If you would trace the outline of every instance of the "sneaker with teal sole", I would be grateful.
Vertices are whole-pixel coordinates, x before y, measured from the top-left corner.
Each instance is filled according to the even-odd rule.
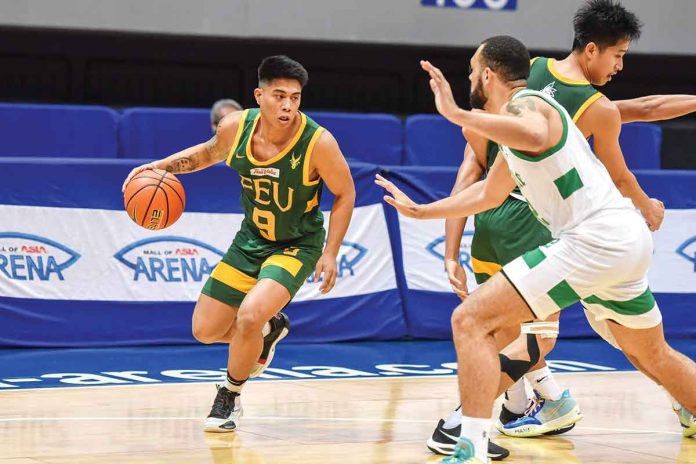
[[[675,412],[679,418],[681,424],[683,428],[683,436],[689,438],[696,438],[696,417],[683,407],[683,406],[679,409],[675,409]]]
[[[454,449],[454,453],[440,461],[443,464],[486,464],[490,463],[490,460],[482,461],[475,457],[475,451],[473,443],[468,438],[460,437]]]
[[[578,422],[583,417],[576,402],[571,396],[569,390],[565,390],[562,395],[558,400],[551,400],[538,396],[536,404],[522,417],[507,423],[500,431],[508,436],[517,437],[534,437],[542,435],[564,428],[566,428]]]

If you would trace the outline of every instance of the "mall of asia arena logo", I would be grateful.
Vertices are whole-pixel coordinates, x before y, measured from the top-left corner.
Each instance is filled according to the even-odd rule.
[[[0,275],[12,280],[31,281],[38,281],[65,280],[64,272],[82,256],[78,253],[66,246],[48,238],[30,234],[13,232],[0,232]]]
[[[692,271],[696,272],[696,235],[687,240],[683,243],[677,248],[676,253],[692,263],[694,267]]]
[[[473,231],[465,231],[460,245],[459,256],[459,264],[472,272],[473,270],[471,263],[471,238],[473,235]],[[439,259],[444,262],[445,256],[445,236],[441,236],[430,243],[426,246],[428,252]]]
[[[113,257],[132,270],[134,281],[167,282],[199,282],[208,277],[222,257],[224,253],[208,244],[189,238],[173,236],[164,236],[140,240],[121,249]]]
[[[342,241],[337,258],[337,278],[355,275],[355,269],[359,262],[364,258],[368,251],[365,247],[357,243],[352,242]],[[313,272],[307,280],[308,284],[315,282],[315,277]]]

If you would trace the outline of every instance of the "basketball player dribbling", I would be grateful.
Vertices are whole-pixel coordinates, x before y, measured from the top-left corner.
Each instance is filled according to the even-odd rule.
[[[272,56],[264,59],[258,69],[258,88],[253,92],[259,107],[229,114],[221,120],[213,137],[207,142],[134,169],[125,182],[141,170],[159,168],[176,174],[198,171],[223,160],[238,172],[242,188],[241,201],[244,211],[244,220],[230,247],[205,284],[193,313],[193,336],[203,343],[229,343],[226,383],[219,387],[211,411],[204,424],[204,430],[212,432],[231,432],[237,428],[242,414],[240,394],[248,379],[259,375],[268,366],[278,342],[289,332],[289,319],[281,312],[313,271],[317,280],[323,280],[319,290],[326,294],[335,285],[337,274],[337,255],[351,218],[355,199],[354,184],[346,161],[334,137],[299,110],[302,91],[308,79],[307,72],[301,64],[285,56]],[[335,196],[327,235],[319,205],[324,183]]]

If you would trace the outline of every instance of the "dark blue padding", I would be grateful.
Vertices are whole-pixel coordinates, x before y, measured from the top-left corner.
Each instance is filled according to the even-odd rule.
[[[349,159],[376,164],[393,165],[402,165],[403,126],[401,122],[396,116],[388,114],[368,113],[307,112],[307,115],[331,132],[338,142],[343,154]]]
[[[660,158],[662,138],[662,130],[659,125],[650,123],[632,123],[623,125],[620,135],[619,140],[622,151],[628,167],[632,170],[637,169],[660,169],[661,165]]]
[[[443,116],[432,114],[421,114],[408,117],[405,123],[405,136],[406,164],[418,166],[444,166],[459,167],[463,159],[463,154],[466,143],[460,127],[448,121]]]
[[[205,109],[175,108],[127,108],[123,113],[119,126],[119,158],[136,158],[155,159],[164,157],[187,148],[204,142],[211,138],[210,115],[209,110]]]
[[[78,157],[117,158],[117,131],[118,113],[110,108],[98,106],[88,106],[0,103],[0,156],[21,157]]]

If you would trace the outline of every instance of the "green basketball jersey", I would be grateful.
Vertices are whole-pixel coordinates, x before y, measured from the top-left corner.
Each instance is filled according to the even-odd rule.
[[[555,59],[542,57],[536,57],[531,62],[530,74],[526,84],[528,89],[540,91],[554,98],[571,116],[575,124],[589,106],[603,95],[598,91],[586,80],[580,81],[568,79],[559,74],[555,67]]]
[[[323,228],[323,215],[319,209],[323,183],[321,179],[309,180],[310,161],[315,143],[324,129],[303,113],[298,113],[302,123],[287,147],[270,160],[259,161],[253,157],[251,140],[260,118],[260,110],[256,108],[243,111],[233,146],[227,158],[227,164],[239,173],[242,189],[241,202],[245,215],[242,227],[269,241],[281,241],[294,240],[316,232]]]

